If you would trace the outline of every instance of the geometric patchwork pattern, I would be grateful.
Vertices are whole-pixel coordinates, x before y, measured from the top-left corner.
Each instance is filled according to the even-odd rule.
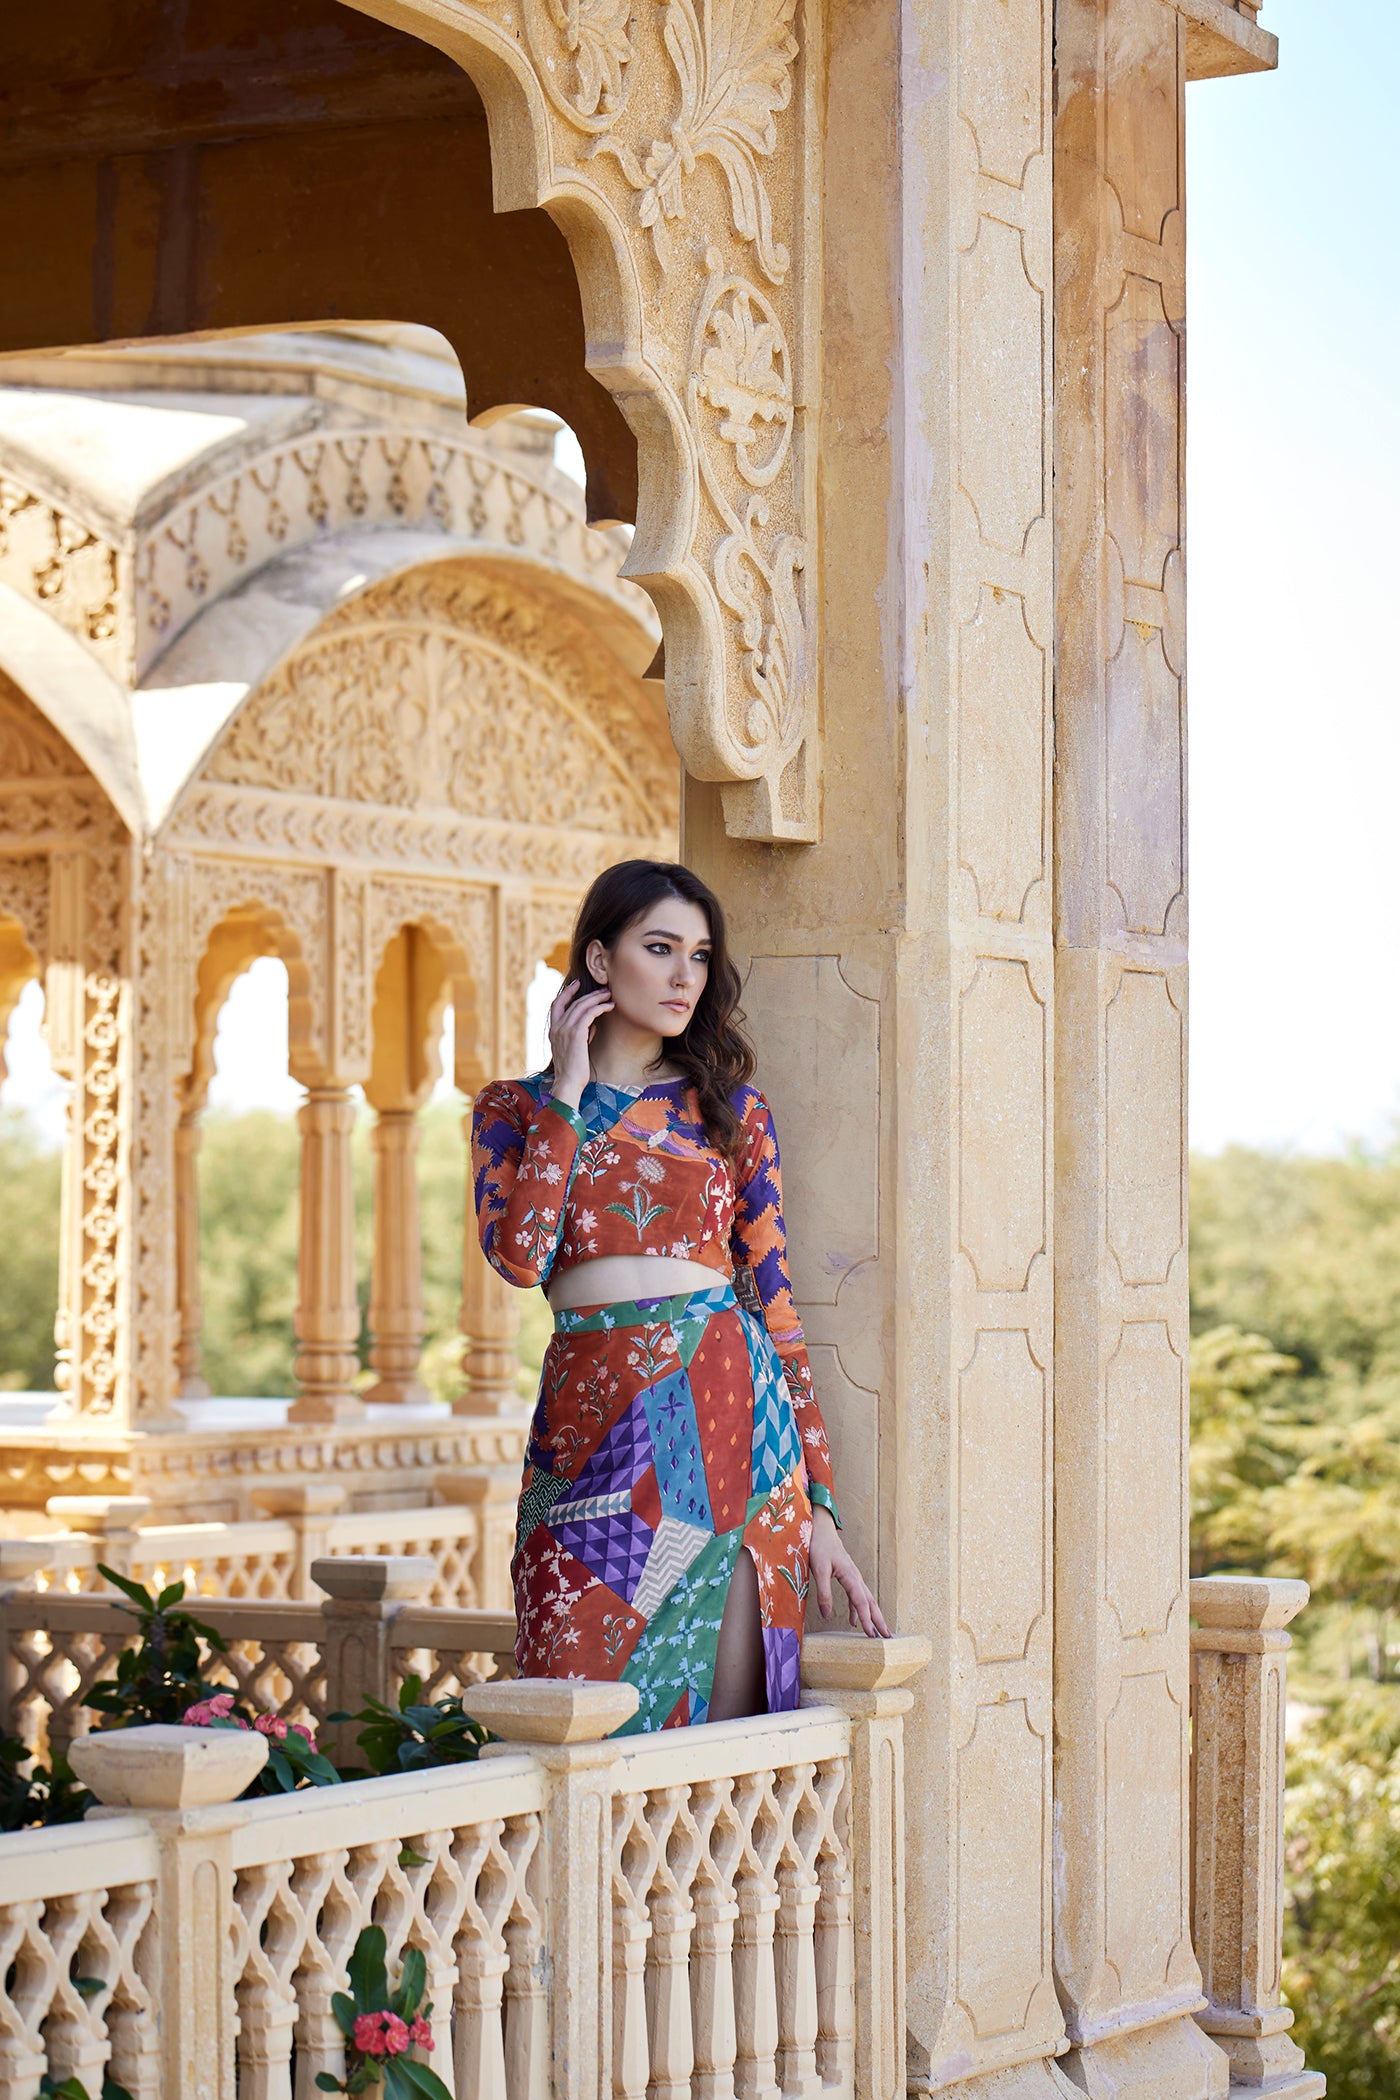
[[[668,1593],[713,1537],[708,1529],[684,1523],[674,1516],[663,1514],[651,1541],[641,1580],[629,1600],[640,1615],[650,1620]]]
[[[601,1581],[629,1603],[644,1617],[649,1616],[645,1606],[636,1606],[634,1592],[655,1551],[657,1536],[645,1522],[628,1510],[577,1521],[559,1521],[557,1513],[550,1525],[560,1543]]]
[[[696,1411],[687,1374],[682,1370],[651,1386],[641,1396],[645,1406],[663,1511],[684,1524],[713,1529]]]
[[[515,1578],[521,1639],[517,1652],[525,1674],[571,1675],[636,1683],[641,1705],[627,1733],[695,1723],[709,1711],[718,1636],[737,1555],[747,1549],[757,1570],[770,1711],[796,1706],[810,1515],[795,1404],[767,1329],[739,1313],[732,1291],[723,1287],[672,1299],[609,1307],[601,1314],[563,1315],[546,1354],[532,1440],[534,1472],[521,1497]],[[596,1448],[586,1447],[603,1426],[592,1409],[602,1406],[607,1428]]]

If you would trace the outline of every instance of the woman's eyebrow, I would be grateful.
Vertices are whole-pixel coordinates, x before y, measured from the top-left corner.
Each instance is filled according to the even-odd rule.
[[[654,938],[664,938],[672,941],[679,945],[684,945],[684,937],[673,931],[658,927],[652,927],[643,935],[643,939]],[[711,938],[707,936],[698,938],[694,946],[712,946]]]

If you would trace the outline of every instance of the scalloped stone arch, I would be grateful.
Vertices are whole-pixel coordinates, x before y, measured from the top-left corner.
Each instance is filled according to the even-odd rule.
[[[182,1113],[189,1114],[202,1110],[214,1072],[214,1046],[219,1017],[236,981],[260,957],[274,957],[283,962],[288,978],[289,1000],[288,1022],[289,1068],[306,1083],[319,1065],[314,987],[300,934],[281,909],[259,897],[257,876],[244,875],[241,886],[248,892],[244,901],[227,903],[196,944],[189,1059],[181,1068],[177,1046],[178,1089]]]
[[[418,1107],[442,1076],[439,1050],[443,1020],[449,1004],[454,1012],[454,1082],[462,1093],[473,1094],[488,1078],[480,1032],[482,1019],[481,982],[490,956],[480,956],[474,964],[471,949],[479,946],[460,923],[453,925],[455,898],[445,897],[437,910],[425,884],[416,886],[420,894],[407,896],[380,915],[370,958],[373,1043],[377,1053],[381,1023],[380,999],[384,973],[392,945],[405,934],[421,933],[442,973],[421,1017],[422,1079]],[[365,1096],[374,1106],[375,1078],[373,1065]],[[392,891],[397,885],[375,883],[375,888]]]
[[[815,271],[807,269],[812,209],[801,180],[814,80],[813,15],[796,0],[761,0],[746,10],[710,10],[691,0],[645,9],[608,0],[582,0],[564,16],[546,0],[521,0],[508,12],[484,0],[348,0],[344,2],[443,51],[473,77],[487,111],[496,210],[543,207],[564,232],[578,274],[590,372],[613,394],[638,439],[639,497],[636,537],[624,572],[649,590],[664,624],[667,697],[675,745],[689,774],[720,783],[727,831],[749,839],[803,841],[820,836],[820,765],[811,559],[814,542]]]

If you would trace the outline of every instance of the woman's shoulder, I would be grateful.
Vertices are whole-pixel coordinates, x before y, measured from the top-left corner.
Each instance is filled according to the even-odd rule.
[[[733,1089],[730,1096],[731,1106],[742,1124],[749,1129],[772,1127],[772,1111],[763,1092],[750,1080]]]
[[[550,1083],[539,1074],[527,1077],[497,1079],[490,1082],[475,1094],[473,1106],[475,1114],[512,1113],[530,1115],[549,1097]]]

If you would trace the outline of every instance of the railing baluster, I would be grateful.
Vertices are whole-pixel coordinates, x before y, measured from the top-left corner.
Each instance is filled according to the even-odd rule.
[[[742,1850],[742,1834],[733,1808],[733,1782],[724,1778],[693,1789],[692,1805],[702,1837],[701,1872],[694,1895],[695,1925],[692,1941],[691,1970],[692,2027],[695,2062],[692,2077],[692,2100],[735,2100],[736,2017],[734,1995],[733,1953],[738,1907],[732,1893],[734,1868]]]
[[[695,1917],[690,1895],[699,1852],[699,1836],[690,1810],[689,1785],[666,1786],[648,1797],[648,1814],[657,1847],[650,1908],[651,1934],[646,1973],[648,2025],[651,2066],[649,2100],[690,2100],[694,2059],[689,1960]]]
[[[825,1827],[818,1850],[816,1868],[819,1890],[814,1929],[818,2008],[817,2062],[823,2085],[846,2100],[854,2093],[855,2031],[852,1874],[848,1837],[850,1764],[844,1760],[831,1760],[819,1768],[816,1791],[825,1815]]]
[[[815,1946],[815,1915],[820,1889],[811,1858],[819,1833],[819,1811],[810,1794],[817,1768],[809,1763],[794,1766],[779,1776],[778,1793],[786,1831],[778,1872],[779,1903],[775,1955],[779,2026],[777,2078],[785,2100],[819,2100],[820,2082],[817,2066],[818,2009]]]
[[[780,2100],[776,2074],[778,2028],[774,1938],[779,1899],[773,1862],[771,1833],[777,1819],[769,1771],[743,1775],[736,1784],[735,1799],[746,1841],[737,1879],[738,1916],[734,1959],[737,2042],[735,2089],[739,2100]]]

